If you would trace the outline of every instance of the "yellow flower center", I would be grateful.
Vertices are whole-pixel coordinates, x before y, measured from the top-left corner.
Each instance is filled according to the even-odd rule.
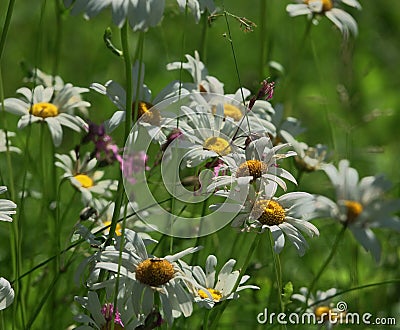
[[[151,124],[155,126],[160,126],[161,120],[161,115],[159,111],[160,110],[155,109],[151,103],[143,101],[139,101],[138,106],[138,116],[141,120],[142,121]],[[134,113],[135,108],[135,104],[134,102],[132,106],[133,111],[132,112],[132,116]],[[152,109],[151,111],[149,110]]]
[[[332,0],[304,0],[304,2],[308,5],[314,2],[322,2],[322,12],[328,11],[332,9],[333,7],[333,5]]]
[[[231,117],[235,121],[239,121],[243,116],[243,115],[240,109],[237,107],[231,104],[226,103],[225,105],[224,103],[224,116],[227,117]],[[216,106],[213,106],[212,108],[212,112],[215,116],[216,112]]]
[[[267,165],[265,163],[258,160],[249,160],[239,166],[236,173],[236,177],[252,176],[254,180],[261,177],[262,175],[266,173],[267,169]]]
[[[215,289],[211,288],[207,288],[207,289],[211,295],[213,300],[217,302],[222,298],[222,293],[219,291]],[[209,298],[205,290],[200,289],[199,291],[198,289],[198,293],[201,298],[205,299]]]
[[[347,221],[351,222],[355,221],[357,217],[361,214],[363,210],[363,206],[358,202],[349,200],[347,200],[343,202],[347,208]]]
[[[50,117],[54,117],[58,115],[58,107],[53,104],[45,102],[41,102],[39,103],[33,104],[29,111],[29,113],[37,117],[45,118]]]
[[[281,205],[277,202],[272,200],[260,200],[255,203],[253,211],[253,214],[260,223],[271,226],[274,225],[278,225],[284,222],[285,218],[285,212]]]
[[[222,138],[218,137],[211,137],[206,139],[202,147],[206,150],[213,151],[216,153],[221,156],[225,156],[229,154],[231,152],[231,148],[229,142]]]
[[[145,260],[138,265],[136,269],[136,279],[142,283],[151,286],[159,286],[165,284],[173,278],[175,272],[171,263],[164,259],[153,258]]]
[[[322,320],[325,321],[332,321],[340,319],[342,319],[346,313],[345,311],[339,311],[333,310],[327,306],[319,306],[315,308],[314,313],[318,321]]]
[[[94,186],[94,182],[93,181],[88,175],[84,174],[78,174],[73,177],[80,183],[83,188],[89,188]]]
[[[122,232],[122,228],[120,224],[121,223],[117,223],[115,231],[115,233],[117,236],[121,236]],[[104,220],[103,225],[106,227],[111,225],[111,221],[105,221]],[[108,228],[104,231],[107,233],[109,233],[109,228]]]
[[[331,309],[327,306],[318,306],[314,311],[314,313],[317,319],[320,320],[322,319],[327,320],[329,317],[329,313],[330,315]]]

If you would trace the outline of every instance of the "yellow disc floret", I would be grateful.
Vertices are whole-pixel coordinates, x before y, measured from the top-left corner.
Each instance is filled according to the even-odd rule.
[[[361,214],[363,210],[363,206],[358,202],[350,200],[348,200],[344,201],[344,203],[347,208],[347,220],[348,222],[352,222]]]
[[[282,206],[278,202],[271,200],[260,200],[255,203],[253,213],[257,220],[264,225],[268,225],[270,226],[274,225],[278,225],[284,222],[285,218],[285,212]]]
[[[73,177],[80,183],[83,188],[89,188],[94,186],[94,183],[92,179],[88,175],[84,174],[78,174]]]
[[[315,317],[316,315],[317,320],[327,320],[329,317],[329,313],[330,315],[331,309],[327,306],[318,306],[314,311]]]
[[[211,288],[207,288],[207,291],[211,294],[213,301],[217,302],[221,300],[222,296],[222,293],[219,291],[215,289]],[[204,290],[200,289],[199,291],[198,289],[198,294],[201,298],[205,299],[209,298],[208,294]]]
[[[160,110],[155,109],[151,103],[143,101],[139,101],[138,104],[138,119],[139,117],[141,121],[151,124],[155,126],[159,126],[161,122],[161,115],[159,111]],[[132,108],[132,115],[134,115],[135,107],[135,103],[133,103]]]
[[[29,111],[29,113],[37,117],[45,118],[50,117],[54,117],[58,115],[59,114],[57,106],[53,104],[45,102],[41,102],[32,105]]]
[[[142,283],[147,285],[156,287],[165,284],[170,281],[173,277],[175,272],[171,263],[164,259],[152,258],[145,260],[138,265],[136,269],[136,279]]]
[[[229,142],[224,139],[220,137],[211,137],[206,139],[202,147],[206,150],[213,151],[219,155],[220,156],[224,156],[228,155],[231,151],[231,148]]]
[[[267,165],[265,163],[258,160],[248,160],[239,166],[236,172],[236,177],[252,176],[254,180],[261,177],[262,175],[266,173],[267,169]]]
[[[117,223],[115,231],[115,233],[117,236],[121,236],[122,232],[122,228],[120,224],[121,223]],[[106,227],[111,225],[111,221],[105,221],[104,220],[103,225]],[[109,233],[109,226],[106,230],[107,233]]]
[[[223,105],[224,109],[224,116],[232,118],[235,121],[239,121],[243,116],[242,112],[241,111],[237,106],[227,103]],[[216,106],[213,106],[212,108],[212,112],[215,116],[216,112]]]
[[[322,12],[328,11],[332,9],[333,7],[333,5],[332,0],[304,0],[304,2],[308,5],[312,3],[318,2],[322,2]]]

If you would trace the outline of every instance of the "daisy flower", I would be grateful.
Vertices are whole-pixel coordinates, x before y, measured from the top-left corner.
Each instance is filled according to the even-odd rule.
[[[0,221],[3,221],[12,222],[12,218],[9,216],[16,213],[16,211],[14,210],[17,206],[15,203],[9,200],[5,199],[0,199]],[[7,187],[5,186],[0,186],[0,194],[2,194],[7,191]]]
[[[348,228],[363,247],[370,252],[378,263],[381,251],[379,242],[372,230],[374,228],[389,228],[400,232],[400,221],[398,217],[391,214],[400,210],[400,199],[388,200],[385,198],[385,194],[390,188],[391,184],[381,175],[363,177],[360,181],[357,170],[351,167],[348,160],[341,160],[337,168],[332,164],[325,165],[323,169],[329,178],[336,191],[336,201],[333,201],[323,196],[317,196],[317,204],[316,213],[321,216],[327,216],[339,221]]]
[[[205,92],[219,94],[224,94],[223,83],[219,81],[216,77],[209,75],[206,67],[200,59],[199,53],[195,50],[194,57],[187,54],[185,56],[188,62],[176,62],[170,63],[166,65],[167,70],[180,70],[181,68],[189,72],[193,79],[193,83],[183,83],[183,87],[187,90],[192,91]]]
[[[299,301],[308,307],[306,312],[315,314],[316,320],[319,324],[323,323],[328,330],[332,329],[335,324],[342,324],[344,320],[343,319],[346,314],[347,307],[344,302],[340,302],[335,305],[331,300],[331,297],[337,294],[338,290],[336,288],[332,288],[325,291],[318,290],[315,295],[309,293],[307,287],[303,287],[299,289],[300,293],[291,295],[291,298]]]
[[[344,37],[347,37],[350,31],[354,35],[358,34],[357,24],[353,17],[345,11],[339,8],[338,9],[338,4],[342,3],[357,9],[361,9],[360,3],[356,0],[303,0],[298,4],[289,4],[286,9],[290,16],[306,15],[316,23],[315,17],[321,15],[325,16],[334,23],[336,27],[340,30]]]
[[[74,316],[74,320],[77,322],[86,324],[73,328],[76,330],[99,329],[111,329],[112,323],[114,323],[114,330],[129,329],[134,330],[141,323],[137,318],[133,317],[135,315],[127,297],[118,297],[117,301],[118,305],[116,309],[112,303],[106,303],[102,305],[96,292],[92,291],[89,291],[86,297],[75,296],[75,301],[79,303],[91,315],[81,314]]]
[[[147,217],[149,213],[147,211],[143,211],[136,214],[135,213],[134,209],[138,208],[137,204],[134,201],[131,206],[131,202],[125,206],[121,206],[120,212],[121,218],[125,212],[125,208],[127,208],[127,216],[126,225],[131,229],[139,233],[142,239],[152,239],[146,232],[154,231],[154,228],[150,227],[141,220],[139,220]],[[96,212],[98,215],[96,218],[96,226],[92,230],[92,232],[97,232],[99,229],[110,226],[114,213],[115,203],[101,199],[94,202]],[[115,232],[117,236],[122,236],[122,225],[118,221]],[[105,235],[109,235],[109,227],[104,230]],[[135,214],[133,217],[132,214]]]
[[[253,105],[250,113],[255,117],[262,123],[268,123],[269,127],[275,128],[272,130],[268,127],[268,132],[272,139],[273,145],[277,145],[285,141],[281,134],[282,131],[285,131],[289,133],[294,137],[300,134],[306,130],[302,125],[300,121],[293,117],[284,117],[284,109],[281,103],[275,106],[266,100],[256,100]]]
[[[1,129],[0,130],[0,152],[5,152],[8,150],[12,152],[21,153],[21,151],[19,148],[12,146],[10,142],[10,138],[15,136],[16,134],[13,132],[7,131],[7,132]],[[7,148],[7,144],[8,142],[8,146]]]
[[[89,20],[99,14],[103,10],[108,7],[111,7],[113,23],[120,28],[123,26],[126,20],[134,31],[145,31],[150,27],[156,26],[161,20],[163,16],[165,4],[165,0],[104,0],[100,1],[94,0],[77,0],[73,3],[73,0],[64,0],[65,7],[70,7],[74,3],[71,12],[74,15],[84,11],[84,17]]]
[[[14,300],[15,293],[9,282],[9,281],[2,277],[0,277],[0,310],[2,310],[6,308],[10,305],[11,305]]]
[[[125,233],[124,247],[121,254],[118,239],[116,246],[112,246],[101,252],[99,256],[100,261],[96,265],[96,269],[105,269],[120,277],[119,282],[125,285],[124,290],[129,290],[133,305],[136,314],[142,314],[147,315],[151,312],[155,302],[155,295],[158,295],[161,302],[163,318],[171,325],[174,318],[178,317],[182,314],[186,317],[190,316],[193,310],[192,303],[192,297],[186,289],[196,284],[192,278],[186,275],[179,263],[179,259],[188,254],[196,252],[200,248],[189,248],[173,255],[169,255],[163,258],[158,258],[148,254],[144,242],[136,232],[127,229]],[[99,283],[94,288],[100,288],[107,284]]]
[[[160,135],[160,131],[159,126],[162,125],[162,117],[160,111],[153,107],[156,104],[165,99],[178,95],[179,87],[180,83],[175,81],[172,82],[163,89],[157,96],[153,98],[151,90],[144,84],[145,68],[143,62],[140,69],[141,73],[139,82],[138,80],[139,72],[139,62],[136,62],[132,68],[132,100],[133,98],[132,111],[135,107],[135,100],[138,99],[138,118],[140,118],[139,122],[141,125],[146,127],[150,135],[155,137]],[[115,129],[125,120],[126,110],[126,92],[120,84],[112,80],[108,80],[104,85],[97,83],[92,83],[91,88],[97,92],[108,97],[111,101],[118,109],[112,116],[111,118],[105,121],[104,125],[108,133],[112,132]],[[183,95],[188,93],[186,90],[180,90]],[[161,134],[160,139],[165,139],[165,136]]]
[[[215,268],[217,264],[217,258],[213,255],[209,255],[206,260],[205,271],[199,266],[190,267],[184,264],[185,269],[192,273],[197,282],[203,287],[203,289],[199,289],[193,292],[195,300],[198,304],[207,308],[212,308],[217,303],[227,299],[235,299],[239,298],[239,292],[245,289],[254,289],[258,291],[259,287],[252,285],[242,285],[251,277],[245,274],[240,280],[239,286],[233,291],[235,285],[239,278],[240,271],[238,270],[233,271],[233,268],[237,261],[233,259],[228,260],[222,267],[217,276]]]
[[[47,123],[55,146],[59,146],[62,141],[63,134],[62,125],[78,132],[87,127],[86,123],[79,117],[69,113],[73,108],[91,105],[87,102],[78,100],[71,102],[71,98],[80,93],[88,91],[88,89],[77,89],[70,84],[66,84],[60,91],[56,93],[53,87],[45,87],[41,85],[35,87],[33,91],[25,87],[18,89],[16,93],[21,94],[21,98],[9,98],[4,100],[4,107],[6,111],[21,116],[18,122],[18,128],[22,129],[28,125],[36,122]]]
[[[319,236],[319,231],[309,220],[316,218],[318,216],[314,211],[315,198],[312,195],[304,192],[293,192],[284,194],[279,197],[275,197],[276,186],[272,185],[265,185],[262,190],[255,190],[253,185],[249,185],[247,190],[241,189],[232,189],[229,193],[223,192],[224,193],[217,192],[217,195],[230,198],[228,206],[221,204],[216,204],[209,207],[213,210],[232,214],[232,219],[231,226],[248,232],[254,230],[261,233],[267,230],[271,232],[274,242],[274,251],[280,254],[285,244],[285,235],[295,247],[299,255],[303,256],[308,246],[307,242],[301,232],[304,231],[310,238],[315,235]]]
[[[297,154],[294,158],[296,167],[301,171],[310,172],[314,171],[319,170],[324,166],[329,155],[327,150],[327,146],[318,144],[314,147],[309,147],[306,143],[297,141],[296,139],[287,132],[281,130],[281,136],[292,146],[294,150]]]
[[[292,150],[285,153],[278,153],[280,150],[289,146],[289,144],[283,144],[273,147],[269,138],[263,137],[250,143],[246,149],[246,154],[233,154],[229,156],[223,156],[219,158],[226,164],[220,167],[222,171],[226,170],[230,170],[230,175],[222,175],[214,177],[213,182],[206,190],[212,191],[218,188],[236,184],[240,187],[253,182],[261,182],[265,184],[272,182],[279,185],[286,191],[286,185],[283,179],[286,179],[296,184],[296,180],[289,172],[282,168],[278,167],[277,160],[297,155]]]
[[[85,205],[92,205],[93,201],[96,197],[111,198],[112,196],[112,191],[117,190],[117,181],[108,179],[104,180],[100,180],[104,176],[104,171],[95,170],[98,161],[94,158],[90,159],[88,152],[83,158],[78,158],[76,152],[72,151],[68,155],[64,154],[57,154],[55,155],[58,161],[54,164],[64,170],[63,178],[68,178],[73,186],[81,192],[82,196],[82,203]]]
[[[179,122],[179,127],[182,131],[183,135],[180,140],[185,139],[186,143],[180,145],[188,150],[185,155],[183,165],[186,161],[186,167],[194,167],[206,160],[210,158],[214,158],[222,156],[226,156],[235,152],[241,152],[241,149],[244,149],[245,138],[243,137],[248,135],[242,131],[240,126],[229,117],[225,118],[223,114],[223,103],[216,104],[216,111],[215,116],[210,110],[210,104],[198,104],[192,107],[184,106],[181,107],[182,114],[181,118],[187,119],[185,124],[183,120]]]
[[[66,85],[63,79],[59,75],[53,76],[48,74],[44,72],[37,68],[35,68],[29,71],[29,76],[23,81],[34,82],[34,86],[41,85],[45,87],[50,87],[54,88],[55,94],[63,89],[64,86]],[[69,114],[73,115],[77,109],[85,117],[89,116],[87,106],[91,104],[86,103],[88,102],[83,102],[81,93],[87,92],[89,89],[74,86],[73,89],[74,93],[69,100],[68,103],[72,104],[74,103],[81,102],[83,104],[81,106],[70,108],[68,111]]]
[[[225,94],[223,84],[216,78],[208,74],[208,70],[200,59],[198,52],[196,50],[193,58],[191,55],[186,54],[187,62],[175,62],[167,64],[167,70],[180,70],[182,68],[188,71],[194,82],[186,82],[182,84],[183,88],[189,91],[201,92],[197,99],[198,103],[208,103],[211,105],[210,110],[213,114],[216,114],[216,104],[222,103],[224,109],[223,116],[231,118],[241,126],[246,126],[253,132],[262,132],[267,131],[271,134],[275,134],[275,127],[271,122],[260,117],[257,117],[250,111],[243,106],[251,92],[245,88],[240,88],[233,94]],[[204,98],[204,102],[199,99],[202,97]]]
[[[279,254],[285,245],[285,235],[295,247],[299,255],[303,256],[308,246],[307,242],[301,232],[304,231],[309,237],[318,236],[319,232],[317,228],[308,221],[311,219],[310,215],[314,209],[314,199],[312,195],[304,192],[293,192],[284,194],[279,197],[270,197],[271,194],[262,194],[258,196],[250,211],[248,219],[249,227],[263,232],[267,230],[271,231],[274,242],[274,251]]]

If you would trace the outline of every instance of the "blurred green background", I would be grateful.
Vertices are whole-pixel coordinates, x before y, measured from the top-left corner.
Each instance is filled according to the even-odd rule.
[[[372,0],[361,1],[362,11],[348,10],[358,22],[359,36],[344,42],[339,32],[329,20],[323,19],[305,36],[307,21],[305,17],[290,18],[284,8],[292,1],[274,0],[226,0],[224,4],[228,12],[253,21],[257,26],[253,32],[244,32],[237,21],[229,17],[229,24],[242,85],[255,92],[264,78],[271,77],[277,81],[273,104],[283,103],[286,114],[300,119],[307,130],[298,138],[310,145],[327,144],[334,153],[333,162],[347,157],[362,176],[384,173],[393,183],[392,196],[400,195],[399,158],[400,152],[399,134],[400,114],[400,1]],[[106,48],[103,41],[104,29],[112,27],[114,44],[120,48],[119,31],[112,24],[109,9],[90,21],[85,21],[82,16],[72,16],[65,11],[61,18],[61,35],[56,35],[57,16],[53,1],[17,1],[1,63],[5,97],[14,97],[26,74],[23,67],[37,67],[48,73],[53,72],[55,49],[59,46],[61,50],[57,75],[77,86],[87,87],[94,82],[105,83],[109,78],[124,84],[124,62]],[[205,48],[201,46],[204,34],[203,23],[195,24],[192,16],[180,13],[175,1],[166,0],[167,7],[162,24],[146,33],[144,46],[145,82],[155,95],[172,80],[179,78],[179,71],[166,71],[165,64],[184,59],[184,54],[192,55],[197,48],[210,74],[224,82],[226,93],[233,93],[240,86],[227,33],[227,24],[222,16],[206,28]],[[320,282],[320,288],[326,290],[333,286],[342,288],[392,279],[399,276],[400,242],[398,233],[382,231],[377,233],[383,245],[383,263],[376,266],[370,255],[361,250],[348,232],[334,260]],[[256,315],[269,306],[277,307],[273,288],[273,264],[266,240],[257,252],[248,272],[253,276],[251,282],[263,287],[259,292],[244,292],[241,299],[232,303],[224,315],[219,329],[249,329],[257,327]],[[303,258],[299,258],[291,246],[286,246],[281,255],[284,282],[292,281],[297,292],[301,285],[308,285],[316,271],[329,252],[339,227],[322,220],[316,223],[321,233],[320,239],[309,239],[310,249]],[[350,293],[343,297],[353,311],[372,312],[384,316],[400,316],[399,286],[388,285]],[[233,257],[242,265],[244,256],[238,253],[242,250],[247,251],[252,239],[234,240],[229,226],[219,232],[210,240],[204,242],[206,252],[218,251],[220,263]],[[108,99],[91,91],[84,97],[91,102],[90,119],[99,123],[110,117],[116,109]],[[304,174],[300,188],[313,193],[332,193],[323,173]],[[64,308],[55,324],[42,323],[40,329],[60,329],[71,323],[71,313]],[[71,283],[63,282],[61,292],[65,293],[59,304],[68,303],[80,290]],[[38,244],[43,228],[33,227],[28,239],[31,244]],[[1,275],[6,274],[7,252],[1,244]],[[271,60],[278,62],[286,69],[282,74],[272,70],[268,64]],[[0,20],[4,21],[8,1],[0,1]],[[138,35],[130,33],[131,54],[135,53]],[[72,146],[79,141],[79,137],[70,134],[67,146]],[[17,118],[7,115],[9,129],[16,126]],[[194,329],[200,325],[202,313],[195,314]],[[15,140],[21,147],[24,143],[24,136],[20,133]],[[115,137],[121,146],[123,142],[117,132]],[[187,328],[187,324],[181,320],[178,327]],[[177,240],[176,245],[191,245]],[[7,238],[7,232],[2,232],[2,240]],[[43,320],[55,320],[51,317],[44,316]],[[239,254],[231,255],[232,249]],[[205,251],[200,259],[205,260]],[[223,2],[215,1],[221,7]]]

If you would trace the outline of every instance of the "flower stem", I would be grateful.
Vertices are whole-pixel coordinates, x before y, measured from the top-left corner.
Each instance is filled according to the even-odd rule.
[[[55,0],[55,8],[56,24],[55,29],[56,31],[54,53],[54,59],[52,71],[53,79],[52,84],[55,85],[55,77],[58,72],[60,59],[62,40],[62,16],[63,10],[59,0]]]
[[[259,51],[260,56],[259,61],[259,80],[261,81],[265,78],[264,71],[264,66],[266,58],[266,37],[267,33],[266,24],[266,13],[267,1],[265,0],[261,0],[260,3],[260,36],[259,45],[260,53]]]
[[[16,0],[10,0],[8,6],[5,21],[3,25],[2,34],[1,33],[0,44],[0,60],[2,56],[2,54],[4,50],[6,39],[8,32],[14,7],[15,1]]]
[[[278,254],[274,252],[274,239],[270,230],[269,232],[269,241],[274,264],[274,266],[276,281],[278,289],[278,294],[279,308],[281,312],[284,312],[284,305],[282,299],[282,275],[280,259]]]
[[[138,119],[139,115],[139,103],[140,91],[142,87],[140,83],[142,80],[142,73],[143,75],[142,68],[143,58],[144,38],[145,34],[142,31],[139,36],[138,46],[137,47],[135,59],[139,63],[138,72],[136,79],[135,94],[135,98],[134,102],[135,106],[133,110],[133,116],[132,113],[132,97],[133,99],[132,92],[132,76],[131,79],[130,86],[130,90],[131,95],[130,96],[131,100],[130,107],[130,118],[133,118],[133,122],[136,123]],[[124,55],[126,52],[125,47],[123,47]],[[126,60],[126,71],[128,68],[127,66],[128,64]],[[126,139],[128,137],[129,131],[125,138]],[[129,65],[131,65],[129,59]],[[127,92],[127,98],[128,96],[128,90]],[[128,109],[128,103],[126,108]],[[126,115],[128,116],[128,110]],[[132,69],[130,66],[130,70]],[[130,125],[129,128],[130,131]],[[127,130],[127,125],[126,128]]]
[[[233,286],[232,292],[236,291],[240,283],[240,281],[242,277],[245,273],[251,260],[252,256],[254,252],[258,246],[260,241],[261,235],[257,233],[253,241],[251,246],[245,259],[244,265],[242,267],[240,271],[240,273],[234,287]],[[225,300],[222,304],[216,315],[211,321],[209,325],[210,328],[214,329],[213,324],[218,324],[218,322],[224,311],[228,305],[230,301],[231,300]]]
[[[341,230],[338,234],[336,238],[330,251],[330,253],[325,261],[322,265],[317,274],[314,278],[309,287],[306,299],[306,305],[307,303],[310,295],[315,286],[322,275],[335,254],[337,250],[338,245],[341,240],[342,239],[347,228],[348,227],[344,225]]]
[[[132,68],[129,49],[128,36],[128,29],[129,27],[128,22],[126,22],[121,30],[121,40],[123,52],[123,56],[125,65],[126,95],[125,114],[125,129],[124,140],[125,142],[130,132],[132,121]],[[109,234],[105,243],[105,246],[109,246],[111,244],[117,225],[118,220],[120,215],[120,210],[122,205],[124,190],[122,172],[121,170],[119,174],[118,185],[116,196],[115,205],[110,228]],[[137,111],[137,107],[135,107],[135,112]],[[137,113],[135,113],[135,117],[136,119]]]

